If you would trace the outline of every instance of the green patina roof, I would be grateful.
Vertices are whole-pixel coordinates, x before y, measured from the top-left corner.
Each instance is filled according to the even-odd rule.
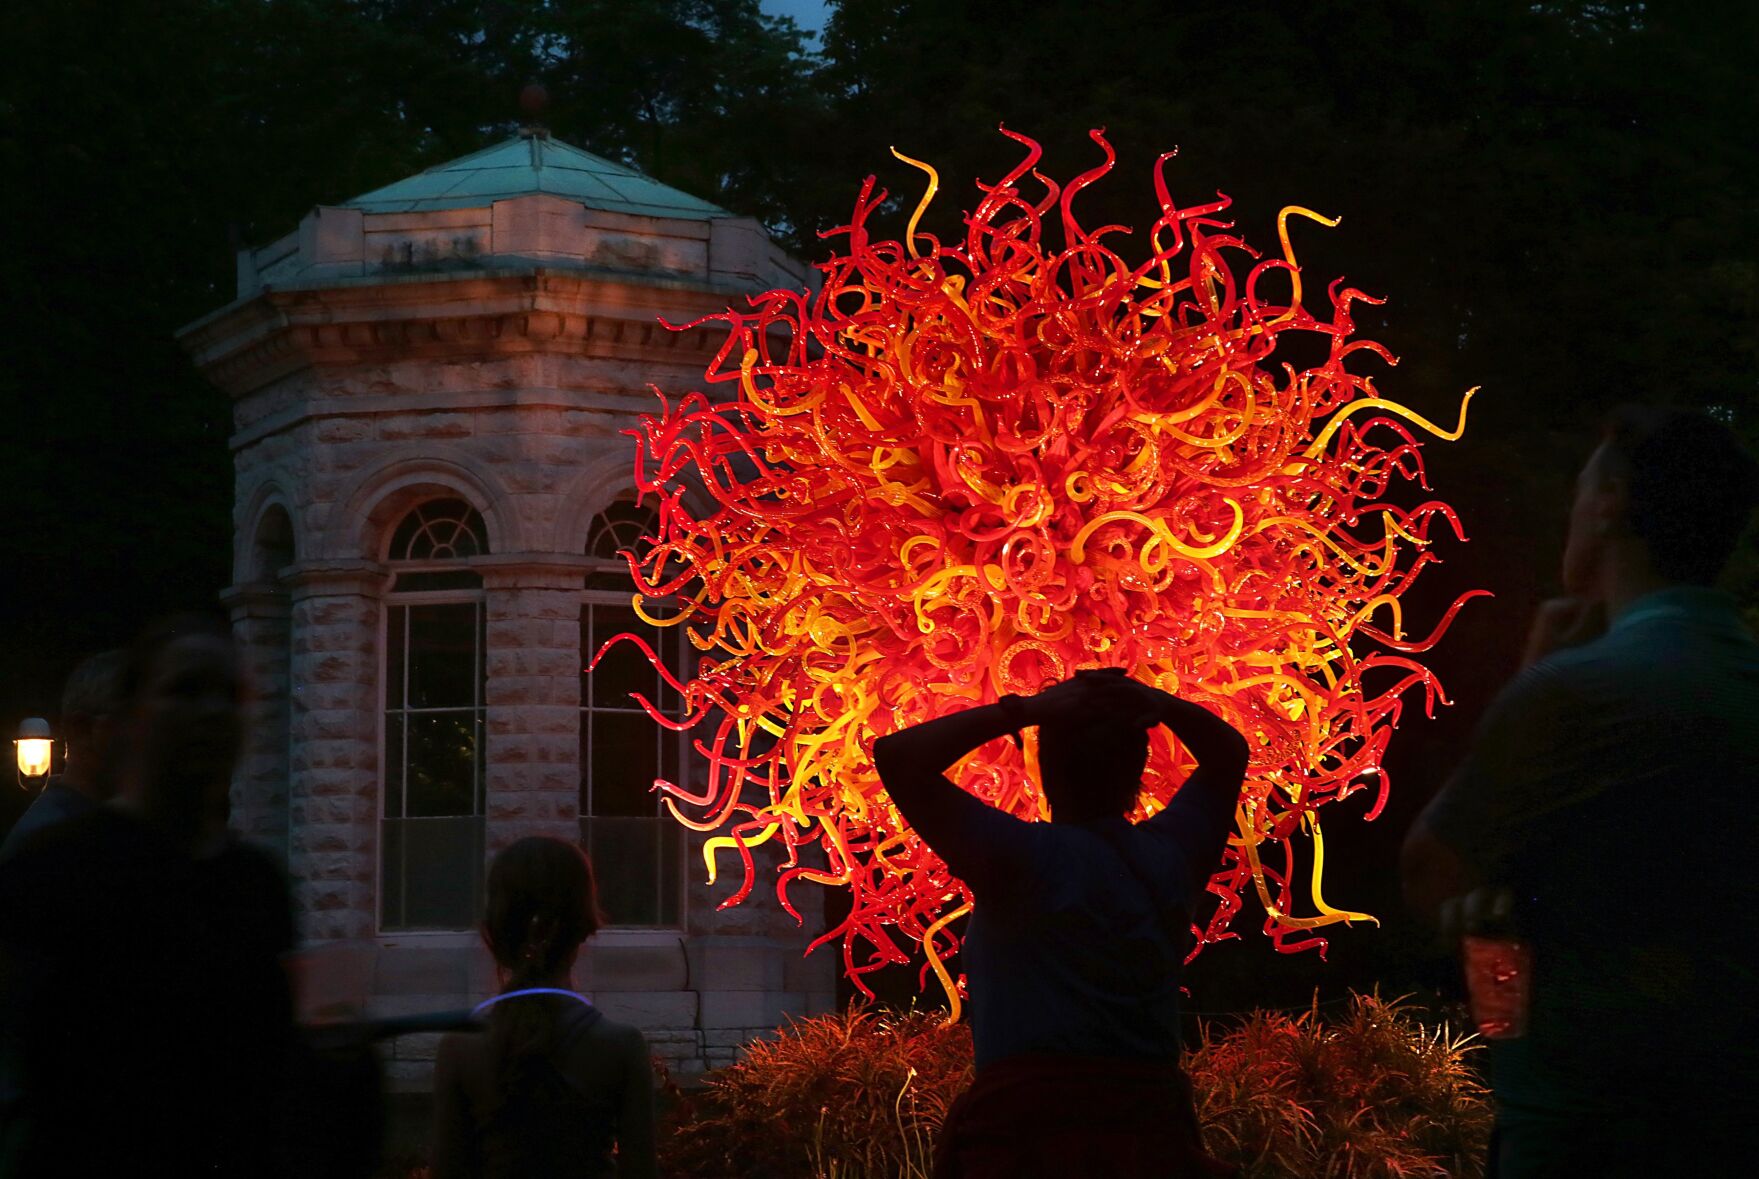
[[[707,220],[732,216],[727,210],[661,183],[637,171],[540,134],[521,135],[346,201],[340,206],[372,213],[416,212],[487,206],[495,201],[542,192],[575,201],[594,209],[652,217]]]

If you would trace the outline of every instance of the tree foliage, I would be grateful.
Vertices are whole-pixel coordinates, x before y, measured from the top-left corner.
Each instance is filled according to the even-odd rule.
[[[921,180],[886,148],[935,162],[949,188],[935,215],[949,217],[1012,157],[998,122],[1042,139],[1060,174],[1098,155],[1086,131],[1104,125],[1128,172],[1175,145],[1174,195],[1188,202],[1227,190],[1243,225],[1261,230],[1284,202],[1345,217],[1337,231],[1302,230],[1303,263],[1391,299],[1361,326],[1404,358],[1385,380],[1406,401],[1446,417],[1463,387],[1483,385],[1465,443],[1433,452],[1431,469],[1476,536],[1433,592],[1490,584],[1500,601],[1461,619],[1484,675],[1449,679],[1468,702],[1495,685],[1532,597],[1551,573],[1572,464],[1596,415],[1620,399],[1668,399],[1721,407],[1752,435],[1759,393],[1759,90],[1750,85],[1748,47],[1759,43],[1759,8],[1732,0],[1620,3],[1583,0],[1322,0],[1307,4],[1109,4],[1064,0],[999,7],[970,0],[840,0],[817,47],[750,0],[70,0],[13,7],[0,51],[0,221],[6,228],[1,384],[11,437],[0,492],[12,507],[3,541],[10,570],[6,712],[51,711],[60,678],[82,652],[119,640],[147,613],[208,600],[227,579],[230,529],[229,407],[175,347],[173,330],[232,298],[231,246],[277,238],[314,204],[338,201],[493,142],[521,121],[514,95],[531,78],[549,85],[553,133],[765,222],[803,254],[846,218],[862,176],[876,171],[907,209]],[[1085,220],[1144,224],[1138,184],[1095,190]]]

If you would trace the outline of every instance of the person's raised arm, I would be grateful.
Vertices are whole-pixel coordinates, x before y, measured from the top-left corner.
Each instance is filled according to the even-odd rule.
[[[1191,874],[1189,889],[1195,896],[1220,859],[1242,789],[1249,759],[1249,743],[1233,726],[1203,706],[1134,681],[1126,681],[1142,703],[1144,724],[1165,724],[1198,764],[1167,806],[1148,821],[1156,831],[1177,843]]]
[[[946,769],[972,750],[1028,725],[1026,701],[1011,697],[1008,702],[974,707],[883,736],[874,742],[873,755],[876,770],[902,817],[962,879],[979,866],[985,827],[1018,822],[962,790],[944,776]]]

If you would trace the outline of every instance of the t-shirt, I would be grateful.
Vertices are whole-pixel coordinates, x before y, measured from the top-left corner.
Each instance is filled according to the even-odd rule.
[[[0,864],[12,858],[36,833],[88,812],[99,805],[86,795],[70,786],[58,775],[48,780],[39,794],[19,818],[0,845]]]
[[[1169,806],[1139,825],[1120,817],[1081,823],[1025,822],[954,788],[922,795],[895,784],[891,792],[911,824],[972,892],[974,903],[962,954],[971,992],[970,1015],[977,1067],[1024,1053],[1176,1060],[1181,1048],[1178,1006],[1180,969],[1194,900],[1221,856],[1238,789],[1209,788],[1192,779]]]
[[[103,807],[44,832],[0,871],[0,1124],[0,1134],[17,1155],[17,1173],[32,1175],[276,1175],[293,1021],[291,993],[280,958],[294,944],[291,904],[284,878],[267,854],[235,842],[209,857],[193,858],[133,814]]]
[[[1505,1120],[1574,1114],[1654,1113],[1660,1102],[1693,1109],[1759,1090],[1759,878],[1753,867],[1759,843],[1752,810],[1759,787],[1759,650],[1728,598],[1707,589],[1677,588],[1646,596],[1621,613],[1604,637],[1537,663],[1506,687],[1484,717],[1468,758],[1426,811],[1425,823],[1487,882],[1514,889],[1520,930],[1534,948],[1529,1034],[1492,1044],[1494,1080]]]

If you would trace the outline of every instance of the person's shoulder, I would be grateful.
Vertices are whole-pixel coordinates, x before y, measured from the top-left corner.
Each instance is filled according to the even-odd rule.
[[[7,844],[15,848],[25,839],[35,836],[39,832],[92,811],[98,804],[57,777],[49,781],[19,817],[7,839]]]
[[[26,829],[6,866],[10,870],[24,872],[52,871],[59,865],[81,861],[89,871],[94,849],[100,849],[107,861],[114,852],[131,845],[146,846],[150,841],[143,838],[142,825],[133,817],[108,806],[95,806],[72,816],[39,820],[34,829]]]
[[[593,1039],[603,1044],[612,1045],[628,1050],[639,1050],[645,1053],[647,1044],[645,1036],[639,1027],[604,1017],[601,1012],[600,1018],[593,1022],[588,1034]]]
[[[1492,704],[1492,711],[1510,717],[1536,720],[1552,716],[1559,711],[1590,705],[1627,684],[1631,677],[1621,652],[1603,636],[1593,642],[1553,652],[1519,671],[1497,694]]]
[[[137,819],[102,806],[28,834],[10,857],[0,864],[0,928],[10,937],[52,941],[82,933],[94,911],[115,912],[117,881],[126,882],[121,894],[123,904],[144,898],[138,886],[151,878],[153,844],[142,836]]]

